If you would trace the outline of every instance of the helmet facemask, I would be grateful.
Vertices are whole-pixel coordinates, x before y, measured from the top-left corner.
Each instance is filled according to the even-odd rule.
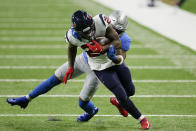
[[[90,40],[94,39],[95,35],[95,25],[93,21],[93,23],[90,28],[89,26],[85,28],[81,31],[77,30],[75,30],[79,35],[81,37],[85,39]]]
[[[122,12],[118,10],[116,10],[112,12],[109,17],[110,17],[111,21],[111,24],[115,30],[116,30],[119,35],[123,33],[127,29],[128,21],[128,17]]]
[[[85,11],[79,10],[75,12],[72,16],[72,26],[76,32],[77,32],[80,37],[85,39],[90,40],[94,39],[95,33],[95,24],[93,18]]]

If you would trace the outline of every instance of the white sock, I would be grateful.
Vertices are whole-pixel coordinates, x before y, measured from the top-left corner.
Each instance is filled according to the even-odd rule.
[[[146,118],[142,115],[141,115],[138,120],[139,120],[139,122],[144,118]]]

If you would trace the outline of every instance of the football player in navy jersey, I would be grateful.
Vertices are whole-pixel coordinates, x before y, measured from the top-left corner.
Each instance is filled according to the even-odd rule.
[[[131,96],[135,93],[135,88],[132,82],[131,74],[128,68],[124,63],[125,56],[121,48],[121,43],[118,35],[116,31],[112,28],[111,21],[115,21],[115,19],[111,19],[103,14],[100,14],[92,18],[88,16],[87,12],[81,11],[76,11],[72,16],[72,21],[74,31],[80,36],[83,36],[79,38],[74,36],[72,30],[69,30],[66,34],[66,39],[69,43],[68,54],[68,63],[69,67],[65,74],[64,79],[65,82],[72,77],[74,71],[74,67],[75,57],[77,53],[77,47],[80,47],[87,52],[88,63],[91,69],[95,74],[100,81],[114,94],[116,98],[111,98],[111,103],[118,107],[121,106],[123,107],[117,109],[123,109],[127,111],[131,115],[141,123],[141,129],[150,129],[150,124],[147,119],[143,116],[134,104],[129,98]],[[93,114],[94,116],[99,109],[95,109],[92,113],[88,112],[78,118],[82,120],[88,118],[92,118]],[[110,41],[107,45],[102,45],[95,40],[99,37],[106,37]],[[116,16],[121,12],[115,12]],[[119,20],[122,21],[122,19]]]

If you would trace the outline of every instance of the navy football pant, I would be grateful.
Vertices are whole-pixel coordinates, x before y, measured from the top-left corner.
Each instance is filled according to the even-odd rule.
[[[138,110],[134,104],[128,97],[134,95],[135,91],[135,88],[131,78],[131,74],[130,71],[127,66],[123,63],[122,65],[119,65],[111,67],[101,71],[94,71],[96,75],[103,84],[114,94],[119,102],[119,104],[131,114],[135,119],[138,119],[141,115],[140,111]]]

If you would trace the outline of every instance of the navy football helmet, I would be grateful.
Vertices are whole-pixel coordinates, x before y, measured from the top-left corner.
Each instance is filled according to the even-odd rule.
[[[72,28],[74,28],[77,33],[78,33],[80,37],[90,40],[94,39],[95,31],[95,26],[94,22],[92,18],[87,12],[81,10],[77,10],[79,11],[74,12],[72,16]]]

